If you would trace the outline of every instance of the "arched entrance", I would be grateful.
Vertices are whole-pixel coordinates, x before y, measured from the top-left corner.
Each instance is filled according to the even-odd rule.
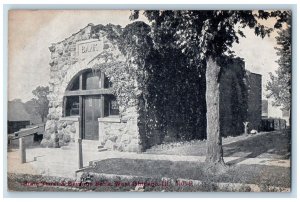
[[[110,83],[108,79],[103,72],[90,69],[88,69],[78,73],[71,81],[68,86],[64,94],[63,115],[64,117],[73,116],[79,116],[80,120],[81,134],[79,134],[82,139],[91,140],[99,140],[99,133],[98,118],[108,117],[112,116],[119,116],[119,108],[117,103],[116,98],[113,94],[111,81]]]

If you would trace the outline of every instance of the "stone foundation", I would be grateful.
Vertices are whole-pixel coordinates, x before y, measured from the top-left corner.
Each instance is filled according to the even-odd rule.
[[[57,121],[47,121],[45,129],[45,134],[41,144],[46,147],[52,147],[56,146],[54,141],[55,137],[58,137],[59,141],[59,146],[63,146],[67,145],[72,142],[75,142],[79,137],[79,117],[62,117]]]
[[[100,118],[98,119],[99,123],[99,140],[101,145],[110,150],[126,151],[131,152],[138,152],[140,151],[139,144],[139,140],[137,130],[137,122],[133,120],[125,121],[121,121],[121,119],[116,117],[114,118],[109,117],[107,118]]]
[[[78,117],[62,117],[58,122],[57,130],[58,130],[59,145],[62,146],[69,144],[67,143],[75,142],[79,137],[79,122],[80,118]]]

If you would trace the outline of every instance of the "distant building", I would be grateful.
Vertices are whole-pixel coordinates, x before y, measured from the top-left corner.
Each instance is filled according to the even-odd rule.
[[[26,126],[30,125],[30,116],[25,109],[24,104],[21,102],[16,101],[14,102],[9,102],[8,105],[8,134],[10,134],[20,130],[22,128],[26,128]]]
[[[289,127],[290,120],[289,122],[290,116],[290,111],[288,110],[284,110],[283,108],[282,113],[282,117],[286,122]]]
[[[223,69],[226,69],[221,77],[220,82],[220,122],[221,132],[222,136],[236,136],[242,134],[244,131],[244,126],[243,122],[248,122],[248,129],[249,131],[253,129],[259,131],[261,120],[261,75],[253,73],[249,71],[245,70],[245,63],[240,59],[236,59]]]
[[[252,73],[248,71],[247,80],[247,87],[248,91],[247,104],[248,102],[247,109],[247,121],[249,122],[248,127],[249,130],[254,130],[252,129],[259,131],[260,129],[261,122],[262,106],[262,77],[260,74]]]
[[[267,118],[268,116],[268,100],[262,100],[262,118]]]
[[[264,118],[263,120],[262,118],[261,126],[261,130],[264,131],[270,131],[286,129],[286,120],[279,118]]]
[[[284,115],[286,115],[286,112],[284,112],[279,108],[281,107],[272,106],[271,104],[269,105],[270,100],[262,100],[262,119],[260,128],[262,131],[266,131],[281,130],[286,128],[288,121],[288,117],[285,118]],[[281,111],[282,113],[282,114],[280,113]]]

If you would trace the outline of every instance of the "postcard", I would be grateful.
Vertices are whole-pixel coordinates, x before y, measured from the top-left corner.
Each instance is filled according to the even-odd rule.
[[[291,10],[12,10],[8,11],[8,100],[7,161],[8,191],[71,192],[286,192],[291,192],[291,100],[292,86]]]

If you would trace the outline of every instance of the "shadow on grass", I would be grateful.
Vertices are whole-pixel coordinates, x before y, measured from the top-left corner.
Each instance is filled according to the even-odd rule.
[[[245,137],[238,136],[236,137],[229,137],[225,139],[223,145],[224,157],[241,157],[240,161],[231,162],[231,164],[237,163],[245,158],[253,158],[258,157],[262,158],[279,159],[288,159],[290,156],[290,129],[285,131],[277,131],[253,135],[249,135]],[[184,144],[177,146],[173,147],[159,148],[161,147],[155,148],[155,147],[148,150],[144,153],[157,154],[175,155],[188,156],[206,156],[206,141],[200,141],[189,144]]]
[[[231,166],[222,173],[215,173],[208,171],[205,163],[197,162],[190,162],[158,160],[128,159],[113,158],[115,159],[108,159],[96,162],[94,166],[84,170],[84,173],[100,173],[120,175],[140,176],[147,177],[167,177],[175,179],[180,178],[198,180],[205,182],[217,182],[240,183],[254,184],[263,185],[263,184],[275,186],[290,187],[290,170],[289,168],[261,165],[237,165]]]
[[[277,131],[263,135],[251,137],[244,140],[239,141],[228,144],[223,146],[224,153],[224,157],[235,156],[242,157],[232,161],[226,163],[229,165],[240,163],[248,158],[254,158],[259,157],[279,159],[287,159],[290,157],[291,145],[289,132]]]

